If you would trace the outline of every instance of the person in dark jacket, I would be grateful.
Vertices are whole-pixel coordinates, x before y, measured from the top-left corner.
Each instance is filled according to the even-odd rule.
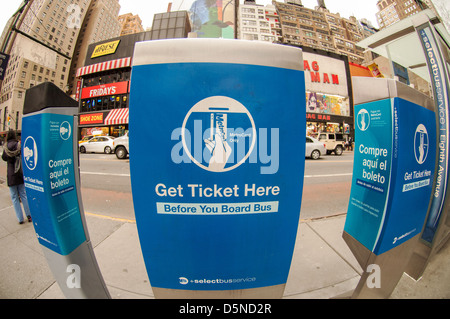
[[[10,190],[10,193],[16,215],[20,224],[24,224],[24,218],[22,209],[20,203],[22,201],[25,213],[28,219],[28,223],[32,221],[27,199],[24,183],[23,173],[21,165],[21,147],[19,142],[16,137],[15,131],[11,130],[7,132],[6,142],[3,147],[2,159],[7,162],[7,184]]]

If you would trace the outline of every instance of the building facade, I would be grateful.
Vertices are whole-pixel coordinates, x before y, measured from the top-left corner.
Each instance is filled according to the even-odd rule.
[[[320,132],[341,133],[351,135],[353,131],[353,104],[351,86],[350,64],[360,65],[364,59],[363,50],[355,44],[375,31],[371,25],[365,21],[366,29],[353,16],[349,19],[341,18],[339,14],[330,13],[326,8],[324,1],[320,1],[315,9],[304,8],[300,0],[293,2],[283,3],[274,1],[272,5],[261,6],[254,1],[247,0],[239,8],[239,26],[238,39],[253,40],[283,43],[301,47],[303,52],[306,92],[306,115],[308,135],[316,136]]]
[[[386,28],[387,27],[407,17],[415,14],[423,10],[429,8],[425,1],[417,0],[380,0],[376,3],[379,10],[376,15],[380,29]]]
[[[274,5],[268,5],[264,6],[256,4],[255,1],[246,0],[244,3],[239,6],[238,15],[238,39],[274,42],[282,42],[281,27],[278,14]]]
[[[159,13],[154,15],[153,22],[151,30],[151,40],[161,39],[182,38],[187,38],[190,31],[191,33],[191,25],[189,21],[189,15],[187,11],[175,11],[171,12]]]
[[[48,81],[53,83],[66,92],[71,61],[76,45],[81,25],[92,0],[35,0],[28,2],[22,13],[18,13],[17,20],[15,26],[19,32],[8,29],[8,35],[3,38],[9,42],[1,44],[10,58],[0,90],[0,135],[4,135],[8,129],[21,130],[21,122],[25,93],[27,89],[40,83]]]
[[[138,33],[106,40],[89,45],[84,66],[77,70],[77,77],[79,80],[79,87],[76,98],[80,102],[79,117],[79,138],[90,135],[95,131],[102,131],[105,135],[118,136],[123,135],[128,128],[128,112],[129,84],[131,73],[131,60],[133,55],[135,42],[146,40],[150,35],[147,33]],[[124,115],[119,118],[115,118],[119,114]],[[110,121],[114,117],[115,121]]]
[[[151,31],[131,34],[110,39],[89,45],[84,66],[77,70],[77,76],[79,87],[76,97],[80,104],[79,115],[79,138],[101,131],[103,134],[117,137],[125,134],[128,130],[129,89],[131,72],[132,59],[136,42],[167,38],[168,34],[186,38],[190,30],[188,14],[185,10],[168,14],[155,14],[154,23],[159,20],[158,27]]]
[[[320,50],[303,47],[303,54],[305,78],[306,98],[306,109],[307,135],[316,136],[321,132],[341,133],[351,135],[354,127],[353,122],[353,103],[351,85],[351,78],[348,57]]]
[[[294,4],[289,1],[289,3],[274,2],[281,22],[281,26],[282,42],[284,43],[324,50],[348,56],[350,62],[362,64],[364,57],[363,50],[355,44],[365,37],[359,22],[353,17],[348,19],[340,17],[339,13],[331,13],[325,6],[323,1],[315,9],[311,9],[304,7],[300,4]]]
[[[135,33],[144,32],[144,29],[142,25],[142,21],[139,16],[140,15],[134,15],[131,13],[126,13],[128,14],[119,15],[118,20],[121,26],[120,36],[122,36]]]

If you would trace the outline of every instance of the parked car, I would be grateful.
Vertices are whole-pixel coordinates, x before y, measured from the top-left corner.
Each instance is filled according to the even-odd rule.
[[[305,157],[309,157],[315,160],[319,159],[321,155],[325,155],[327,151],[325,143],[321,142],[316,139],[312,137],[307,136],[306,139],[306,148]]]
[[[88,141],[79,144],[79,149],[81,153],[91,152],[111,154],[114,148],[113,144],[114,138],[115,137],[107,136],[99,136],[93,138]]]
[[[93,135],[88,135],[84,136],[80,141],[79,139],[79,144],[84,143],[82,142],[86,142],[88,141],[94,137]]]
[[[335,155],[341,156],[345,148],[345,141],[344,134],[340,133],[320,133],[318,137],[318,140],[326,144],[327,152],[327,154],[332,154],[334,151]]]
[[[90,135],[88,135],[84,136],[80,141],[79,139],[79,144],[80,144],[84,142],[88,141],[94,137],[101,136],[103,136],[103,132],[101,131],[95,131]]]
[[[126,134],[122,136],[115,139],[114,142],[114,151],[118,159],[126,159],[126,158],[129,153],[129,142],[128,131]]]

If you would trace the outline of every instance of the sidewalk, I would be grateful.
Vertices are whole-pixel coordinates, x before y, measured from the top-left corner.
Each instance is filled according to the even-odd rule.
[[[359,281],[362,270],[341,237],[345,221],[345,214],[316,220],[301,221],[289,277],[286,287],[284,299],[299,299],[308,298],[326,299],[334,297],[354,289]],[[0,298],[29,299],[42,299],[65,298],[55,281],[36,237],[32,223],[18,224],[10,198],[8,186],[0,183]],[[88,214],[86,217],[89,233],[97,260],[106,284],[113,299],[127,299],[154,298],[141,253],[135,222],[114,219]],[[450,246],[448,242],[430,263],[421,280],[416,282],[404,274],[391,298],[399,299],[412,298],[450,298]]]

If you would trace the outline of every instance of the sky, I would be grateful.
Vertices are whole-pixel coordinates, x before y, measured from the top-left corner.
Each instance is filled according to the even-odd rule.
[[[121,7],[120,14],[129,13],[138,14],[142,20],[144,28],[151,27],[154,14],[159,13],[166,12],[168,4],[171,1],[174,3],[173,10],[178,9],[182,9],[186,10],[192,1],[187,0],[118,0]],[[365,18],[372,22],[374,27],[378,27],[375,14],[378,10],[376,6],[377,0],[325,0],[326,7],[333,13],[340,13],[342,17],[347,18],[352,15],[359,19]],[[0,15],[0,32],[2,31],[7,21],[18,8],[23,0],[2,0]],[[317,4],[317,0],[302,0],[303,6],[313,9]],[[433,0],[433,2],[443,2],[447,7],[448,12],[450,12],[450,0]],[[272,0],[256,0],[257,4],[265,5],[272,3]],[[239,0],[241,4],[245,0]],[[285,0],[279,0],[281,3]]]
[[[153,14],[166,12],[170,1],[174,3],[173,10],[178,8],[186,10],[192,1],[174,0],[118,0],[121,7],[120,14],[131,13],[139,15],[143,22],[144,29],[151,26],[153,21]],[[344,17],[348,18],[351,14],[355,14],[358,19],[366,18],[370,21],[377,27],[375,15],[377,11],[376,4],[377,0],[326,0],[325,2],[329,10],[334,13],[339,12]],[[0,31],[2,31],[7,21],[15,12],[19,7],[23,0],[2,0],[0,15]],[[317,4],[317,0],[303,0],[303,5],[308,8],[314,8]],[[256,0],[256,3],[262,5],[271,4],[273,0]],[[239,0],[241,4],[244,0]],[[285,0],[279,0],[281,3]]]
[[[334,13],[340,12],[342,16],[347,18],[351,15],[354,14],[358,19],[365,18],[372,22],[372,24],[377,28],[375,14],[378,10],[376,6],[377,0],[325,0],[325,4],[330,11]],[[121,14],[131,12],[140,16],[143,21],[144,28],[152,26],[153,14],[158,13],[166,12],[167,8],[168,0],[120,0],[119,2],[121,6]],[[187,9],[186,4],[189,6],[192,1],[175,0],[171,0],[173,3],[173,9]],[[302,0],[302,3],[305,7],[313,9],[317,4],[317,0]],[[273,0],[256,0],[256,3],[262,5],[271,4]],[[245,0],[239,0],[241,4]],[[277,0],[281,2],[285,0]]]

